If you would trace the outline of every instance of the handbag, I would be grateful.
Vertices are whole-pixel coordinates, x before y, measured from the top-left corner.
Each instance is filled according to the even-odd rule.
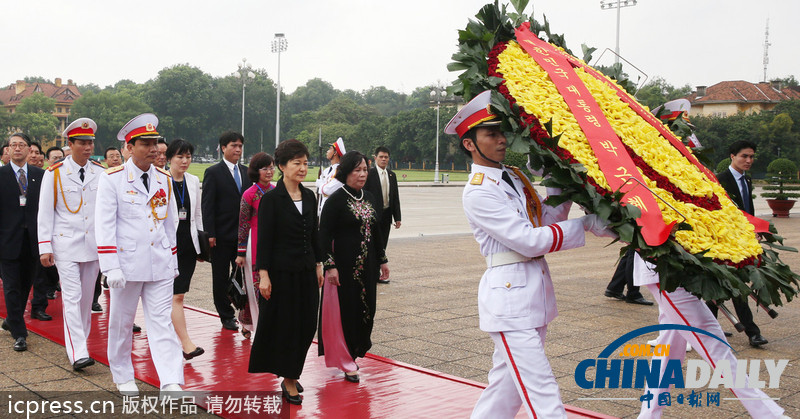
[[[228,297],[231,303],[235,308],[240,310],[244,308],[247,301],[247,297],[242,282],[242,271],[240,267],[236,266],[231,273],[229,279],[229,284],[227,292]]]
[[[203,260],[209,262],[211,261],[211,247],[209,241],[209,233],[201,230],[197,230],[197,234],[200,250],[198,257]]]

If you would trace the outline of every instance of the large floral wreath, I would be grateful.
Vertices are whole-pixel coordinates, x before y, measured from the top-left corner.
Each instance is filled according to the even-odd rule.
[[[542,25],[520,13],[508,13],[496,3],[485,6],[459,35],[459,52],[453,55],[452,71],[462,71],[451,90],[467,99],[486,89],[492,90],[492,110],[503,118],[502,128],[507,134],[510,150],[529,153],[532,165],[548,174],[547,185],[564,189],[562,195],[546,202],[553,206],[570,199],[587,210],[611,221],[614,229],[626,244],[621,252],[633,247],[644,257],[657,265],[662,288],[671,291],[680,286],[706,300],[724,300],[753,292],[763,304],[781,305],[781,292],[789,302],[796,293],[799,276],[780,261],[777,250],[795,250],[785,247],[771,223],[762,243],[758,241],[753,222],[733,204],[710,171],[700,164],[689,149],[621,87],[626,81],[610,79],[571,54],[565,45],[563,36],[551,34],[547,21]],[[541,52],[545,58],[549,52],[566,62],[596,103],[621,143],[613,152],[622,153],[633,162],[644,184],[654,197],[666,226],[675,225],[667,241],[658,244],[644,238],[638,220],[642,214],[638,206],[626,201],[621,187],[614,188],[598,163],[597,148],[593,149],[575,114],[541,60],[530,48]],[[548,41],[545,48],[530,47],[535,42]],[[520,11],[526,2],[518,1],[514,4]],[[584,53],[589,57],[592,50],[584,46]]]

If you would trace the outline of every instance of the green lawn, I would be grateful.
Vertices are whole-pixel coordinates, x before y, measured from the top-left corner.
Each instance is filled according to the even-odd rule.
[[[399,182],[422,182],[434,180],[434,172],[431,170],[395,170]],[[203,176],[206,169],[214,163],[192,163],[189,168],[188,172],[199,177],[202,183]],[[440,170],[440,176],[444,173],[448,173],[450,182],[461,181],[466,181],[468,177],[468,173],[463,171],[450,171]],[[305,181],[312,182],[317,178],[319,171],[318,167],[309,167],[309,171]],[[280,177],[280,173],[276,171],[275,180]]]

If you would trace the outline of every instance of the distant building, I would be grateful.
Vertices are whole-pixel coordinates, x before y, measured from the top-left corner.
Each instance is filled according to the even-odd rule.
[[[742,112],[746,114],[756,113],[774,108],[777,103],[788,100],[800,99],[800,92],[794,89],[767,82],[754,83],[738,80],[740,81],[724,81],[711,86],[697,86],[696,91],[685,97],[691,104],[690,116],[701,115],[705,116],[726,117]]]
[[[17,106],[24,99],[36,93],[40,93],[49,98],[56,99],[56,104],[52,114],[58,118],[59,126],[58,131],[62,132],[69,123],[70,112],[73,102],[82,95],[76,86],[70,78],[66,84],[62,84],[61,78],[56,78],[54,83],[27,82],[19,80],[5,88],[0,89],[0,105],[5,112],[14,113]]]

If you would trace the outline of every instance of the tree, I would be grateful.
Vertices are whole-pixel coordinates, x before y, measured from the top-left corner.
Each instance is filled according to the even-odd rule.
[[[161,70],[156,78],[147,84],[145,97],[148,104],[152,107],[154,112],[159,118],[159,132],[169,138],[181,137],[193,143],[198,142],[207,142],[216,136],[211,130],[214,118],[208,117],[217,114],[218,110],[212,106],[213,86],[212,77],[198,68],[185,64],[181,64]]]
[[[653,80],[647,83],[639,89],[635,95],[638,101],[652,109],[672,100],[684,97],[691,93],[692,89],[688,84],[681,87],[677,88],[668,83],[662,77],[655,77]]]
[[[304,86],[298,87],[292,94],[285,98],[285,111],[290,115],[298,114],[307,111],[315,111],[326,105],[340,95],[340,91],[337,90],[328,82],[318,78],[310,79]]]
[[[392,91],[383,86],[376,87],[371,87],[363,92],[363,96],[367,106],[377,111],[382,115],[387,116],[395,115],[401,111],[406,109],[406,95]]]
[[[774,78],[770,80],[770,83],[779,83],[781,86],[786,87],[795,87],[800,86],[800,82],[793,76],[795,75],[789,75],[789,76],[781,78]]]
[[[55,116],[49,113],[16,113],[12,115],[11,121],[12,125],[16,127],[21,131],[26,133],[34,139],[39,140],[54,138],[58,134],[57,130],[58,120]]]
[[[33,138],[38,140],[54,138],[57,133],[58,119],[52,114],[55,109],[56,100],[45,96],[41,93],[35,93],[24,99],[17,105],[15,113],[11,115],[9,122],[11,126],[15,127],[28,134]]]
[[[137,98],[125,92],[115,93],[105,90],[98,93],[87,92],[73,103],[71,114],[73,118],[88,117],[97,122],[95,153],[99,154],[110,146],[118,147],[119,143],[116,137],[119,130],[132,118],[143,113],[152,112],[152,108]]]
[[[52,84],[52,80],[39,76],[28,76],[23,79],[26,83],[47,83]]]
[[[55,99],[47,97],[42,94],[37,92],[22,100],[16,108],[15,113],[45,113],[50,114],[54,112],[56,103]]]

